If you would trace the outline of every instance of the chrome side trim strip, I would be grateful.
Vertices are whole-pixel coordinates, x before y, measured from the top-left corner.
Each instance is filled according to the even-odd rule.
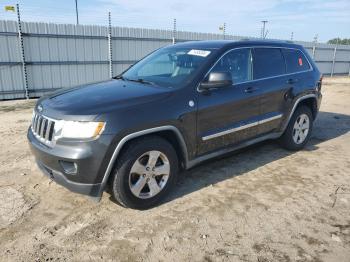
[[[264,119],[259,121],[259,124],[263,124],[267,122],[275,120],[280,118],[284,115],[280,114],[269,118]]]
[[[214,138],[229,134],[235,132],[239,131],[265,123],[271,121],[281,118],[284,115],[281,114],[268,118],[258,121],[241,126],[227,130],[210,135],[203,137],[202,138],[203,141],[209,140]]]
[[[125,144],[127,142],[132,139],[145,135],[155,133],[161,131],[173,131],[179,139],[181,148],[183,152],[185,161],[187,164],[188,160],[188,153],[186,144],[184,139],[180,131],[174,126],[166,125],[168,126],[163,126],[147,129],[133,133],[127,135],[120,140],[115,149],[109,162],[102,181],[100,191],[99,193],[100,197],[101,197],[109,178],[109,176],[111,172],[115,162],[122,148]]]
[[[260,123],[258,122],[255,122],[245,125],[234,128],[217,133],[203,137],[202,138],[203,141],[209,140],[214,138],[222,136],[235,132],[246,129],[252,127],[256,126]]]

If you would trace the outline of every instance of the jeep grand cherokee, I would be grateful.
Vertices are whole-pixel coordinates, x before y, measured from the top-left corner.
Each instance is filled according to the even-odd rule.
[[[118,202],[127,207],[143,209],[155,206],[174,187],[179,170],[190,168],[203,161],[267,139],[278,139],[283,146],[290,150],[300,150],[309,139],[322,97],[321,92],[322,77],[316,66],[302,46],[291,43],[272,41],[195,41],[168,46],[155,51],[112,80],[59,91],[38,101],[33,114],[32,123],[28,131],[28,139],[39,166],[46,175],[72,191],[91,196],[99,200],[107,187]]]

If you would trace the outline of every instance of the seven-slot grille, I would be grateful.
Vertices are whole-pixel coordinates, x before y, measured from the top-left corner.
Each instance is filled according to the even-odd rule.
[[[51,119],[49,119],[43,116],[36,113],[35,113],[33,118],[31,127],[32,131],[37,138],[42,142],[49,145],[53,142],[52,141],[54,131],[55,121]]]

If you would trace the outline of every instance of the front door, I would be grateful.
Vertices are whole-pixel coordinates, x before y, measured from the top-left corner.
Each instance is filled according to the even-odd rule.
[[[228,87],[218,89],[203,93],[199,93],[198,100],[197,127],[197,153],[200,155],[234,144],[253,138],[257,135],[258,125],[257,125],[260,112],[260,90],[256,88],[255,83],[251,82],[252,78],[252,53],[250,48],[243,48],[239,49],[234,49],[223,56],[210,71],[213,72],[221,72],[226,71],[232,74],[233,85]]]

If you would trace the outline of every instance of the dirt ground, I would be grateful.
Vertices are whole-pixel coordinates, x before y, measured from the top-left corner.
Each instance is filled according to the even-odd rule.
[[[26,141],[26,130],[29,126],[34,100],[0,102],[0,183],[0,261],[200,261],[331,261],[338,262],[350,260],[350,77],[337,78],[325,78],[323,89],[324,98],[311,141],[303,152],[292,153],[282,149],[275,142],[265,142],[218,160],[208,162],[186,172],[182,175],[176,189],[161,206],[145,211],[138,211],[123,208],[111,201],[109,195],[105,193],[101,202],[97,204],[81,195],[72,193],[43,176],[36,166]]]

